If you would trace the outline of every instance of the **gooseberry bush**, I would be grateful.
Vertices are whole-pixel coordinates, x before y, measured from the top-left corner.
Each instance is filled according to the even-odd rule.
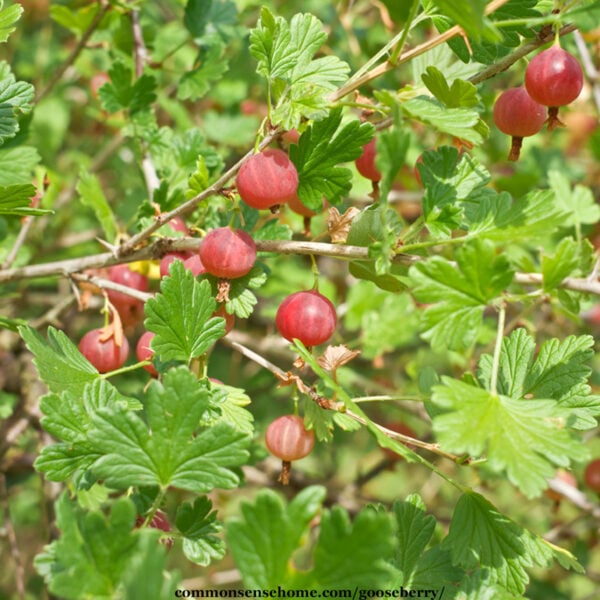
[[[267,3],[227,0],[0,2],[0,598],[131,599],[241,595],[276,596],[491,598],[593,598],[599,586],[600,363],[597,354],[600,253],[598,187],[600,157],[598,63],[600,1],[497,0]]]

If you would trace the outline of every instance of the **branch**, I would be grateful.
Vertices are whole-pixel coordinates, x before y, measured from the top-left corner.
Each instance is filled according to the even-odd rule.
[[[476,84],[491,78],[508,69],[515,63],[522,58],[533,51],[550,42],[555,39],[555,34],[552,30],[548,33],[545,33],[535,39],[528,42],[519,47],[518,49],[499,60],[468,79],[471,83]],[[559,31],[559,35],[563,36],[576,30],[576,25],[569,24],[562,27]]]
[[[17,280],[53,276],[67,276],[87,270],[142,260],[157,260],[169,252],[187,250],[197,250],[203,240],[195,238],[159,238],[154,243],[124,255],[116,256],[111,252],[60,261],[32,265],[0,271],[0,283]],[[279,240],[256,240],[256,247],[261,252],[271,252],[286,254],[324,256],[348,260],[370,260],[367,247],[314,242]],[[560,287],[569,290],[600,295],[600,281],[592,280],[588,277],[583,278],[567,277],[561,282]],[[544,277],[538,273],[515,273],[514,282],[524,285],[542,286]],[[399,254],[394,257],[394,261],[409,265],[424,259],[419,255]],[[165,213],[158,219],[163,222],[166,216],[173,213]]]
[[[79,42],[71,52],[63,64],[56,70],[48,83],[36,97],[36,102],[38,102],[46,96],[51,91],[61,78],[69,67],[73,64],[86,45],[95,30],[100,24],[105,15],[111,7],[110,3],[106,0],[99,0],[98,5],[98,10],[87,29],[83,34]]]
[[[582,35],[579,31],[575,31],[574,38],[583,66],[586,75],[591,84],[592,90],[592,94],[596,107],[597,112],[600,113],[600,74],[596,68],[593,61],[588,48],[584,40]]]
[[[285,385],[296,385],[299,391],[307,395],[322,408],[342,412],[363,426],[367,426],[367,420],[350,410],[340,403],[331,401],[317,394],[314,389],[305,383],[300,377],[284,371],[251,349],[235,340],[235,334],[232,332],[220,340],[225,344],[260,366],[274,374],[277,379]],[[455,455],[441,450],[437,444],[432,444],[394,431],[371,421],[379,430],[387,436],[403,443],[419,447],[460,464],[465,464],[464,457]]]
[[[400,55],[396,62],[387,61],[377,66],[360,77],[355,79],[351,79],[331,96],[330,101],[335,102],[357,89],[375,79],[394,69],[399,65],[409,61],[417,56],[421,55],[449,40],[458,35],[464,35],[464,30],[456,24],[445,32],[441,33],[410,50]],[[485,15],[490,14],[508,2],[508,0],[494,0],[486,6]]]
[[[255,153],[254,148],[245,154],[242,158],[229,169],[216,181],[210,186],[202,192],[169,212],[164,213],[157,217],[155,223],[131,238],[117,250],[117,257],[122,258],[131,255],[139,245],[145,241],[157,230],[163,225],[175,217],[182,215],[194,209],[199,203],[213,195],[220,194],[227,183],[238,171],[244,163]],[[279,130],[275,130],[264,138],[258,146],[258,150],[261,150],[270,144],[273,139],[279,134]]]
[[[142,29],[140,23],[139,10],[132,10],[130,14],[132,23],[132,31],[134,42],[135,72],[137,79],[141,77],[143,73],[144,67],[148,59],[148,53],[144,42]],[[143,148],[142,165],[142,169],[150,199],[152,199],[154,191],[160,187],[160,180],[158,176],[146,143],[142,143]]]

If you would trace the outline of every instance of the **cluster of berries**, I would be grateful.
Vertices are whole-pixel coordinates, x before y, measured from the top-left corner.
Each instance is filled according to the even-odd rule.
[[[535,56],[526,69],[524,86],[514,87],[503,92],[496,100],[493,111],[494,122],[499,129],[512,137],[512,144],[508,159],[512,161],[518,160],[523,138],[537,134],[546,122],[549,131],[564,125],[558,117],[558,107],[570,104],[579,96],[583,86],[583,73],[580,65],[575,57],[555,43],[554,45]]]

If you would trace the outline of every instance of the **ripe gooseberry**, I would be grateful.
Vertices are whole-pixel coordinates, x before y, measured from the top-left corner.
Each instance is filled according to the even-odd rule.
[[[296,213],[302,216],[307,217],[313,217],[318,213],[305,206],[297,194],[288,200],[288,205],[291,210]]]
[[[283,150],[268,148],[250,157],[242,166],[237,176],[237,189],[242,200],[251,207],[258,209],[269,209],[288,202],[297,193],[298,181],[298,174],[294,164]]]
[[[541,130],[546,118],[544,107],[532,99],[523,87],[515,87],[504,91],[496,100],[493,111],[493,118],[496,125],[503,133],[512,136],[512,146],[507,160],[516,161],[519,157],[523,137],[534,135]]]
[[[151,341],[155,336],[155,332],[145,331],[140,337],[136,346],[136,354],[139,361],[143,361],[152,360],[155,351],[151,347]],[[149,372],[154,377],[158,377],[158,373],[153,365],[145,365],[143,368]]]
[[[210,231],[203,239],[199,249],[199,257],[207,272],[217,277],[225,279],[234,279],[244,276],[253,268],[256,258],[256,246],[250,235],[242,230],[234,230],[229,227],[221,227]]]
[[[167,533],[171,531],[171,525],[167,516],[162,510],[156,510],[156,511],[149,523],[149,527],[160,530]],[[173,546],[173,537],[168,537],[159,540],[166,545],[169,550]],[[142,515],[138,515],[136,519],[135,526],[136,528],[140,528],[144,523],[145,519]]]
[[[314,290],[295,292],[286,297],[279,306],[276,316],[276,325],[278,330],[283,337],[290,341],[295,338],[301,341],[305,346],[310,347],[324,343],[333,335],[337,322],[336,309],[329,299]]]
[[[525,72],[525,87],[533,100],[548,107],[548,129],[551,130],[559,126],[565,126],[558,118],[558,107],[569,104],[578,97],[583,86],[583,74],[581,66],[575,57],[556,44],[536,55],[530,62]]]
[[[159,269],[161,278],[169,275],[170,265],[176,260],[182,260],[185,265],[185,261],[190,255],[186,252],[171,252],[164,255],[160,262]]]
[[[376,149],[376,139],[374,138],[363,146],[362,155],[355,160],[355,164],[360,174],[374,182],[380,181],[382,177],[381,172],[375,167]]]
[[[213,314],[213,316],[218,317],[222,317],[225,321],[225,335],[231,332],[235,324],[235,314],[228,313],[224,304],[221,304]]]
[[[121,345],[117,345],[114,335],[107,336],[107,332],[105,328],[89,330],[81,339],[78,346],[79,350],[96,369],[101,373],[106,373],[118,369],[126,362],[129,352],[129,345],[127,339],[123,337]]]
[[[109,272],[109,278],[112,282],[120,284],[139,291],[147,292],[149,289],[149,281],[147,277],[141,273],[133,270],[126,264],[121,264],[110,267]],[[107,290],[109,300],[119,309],[119,307],[125,307],[135,305],[141,302],[141,300],[125,293],[114,290]]]
[[[290,464],[291,462],[305,457],[312,451],[315,441],[314,431],[305,429],[303,419],[297,415],[285,415],[276,419],[270,423],[266,431],[265,438],[265,442],[268,449],[274,456],[282,460],[282,470],[279,480],[285,485],[289,484]]]
[[[206,272],[206,269],[203,264],[198,254],[194,254],[184,260],[184,267],[190,271],[191,271],[194,276],[198,276]]]
[[[600,459],[596,459],[589,462],[584,472],[584,480],[587,486],[596,492],[600,493]]]

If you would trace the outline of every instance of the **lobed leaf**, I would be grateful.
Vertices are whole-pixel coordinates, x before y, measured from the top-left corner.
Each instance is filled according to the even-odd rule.
[[[310,522],[316,515],[325,496],[325,488],[318,486],[310,486],[298,493],[289,504],[285,504],[280,497],[271,490],[265,489],[259,492],[252,503],[244,502],[241,506],[241,515],[228,520],[226,524],[227,539],[232,555],[246,588],[274,588],[285,583],[288,572],[288,564],[293,553],[299,545],[301,538],[306,532]]]
[[[146,316],[145,327],[156,334],[151,345],[162,362],[176,360],[188,362],[193,358],[201,356],[225,333],[224,319],[212,316],[216,308],[216,303],[212,295],[210,284],[206,281],[198,281],[189,270],[185,269],[181,261],[174,261],[170,267],[169,276],[162,279],[160,293],[146,302],[145,309]]]

